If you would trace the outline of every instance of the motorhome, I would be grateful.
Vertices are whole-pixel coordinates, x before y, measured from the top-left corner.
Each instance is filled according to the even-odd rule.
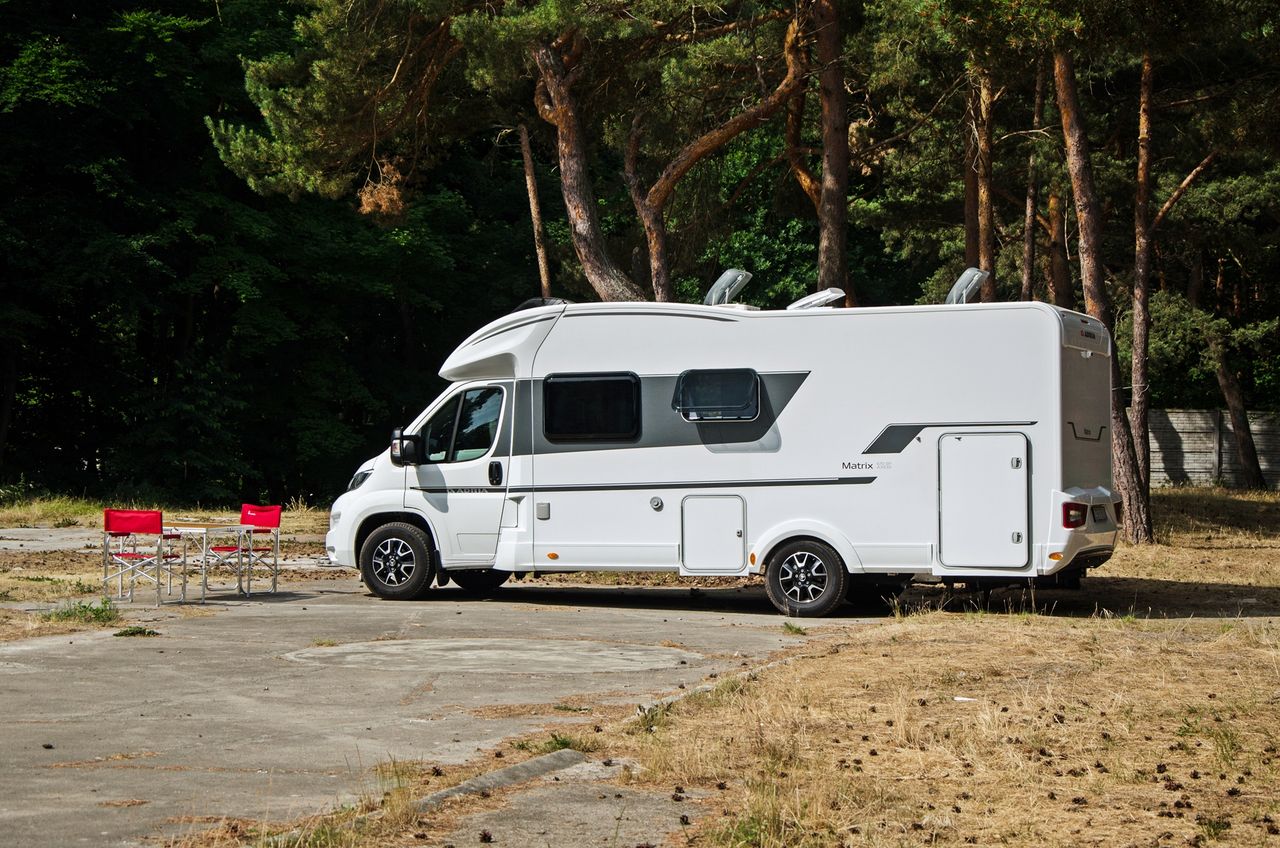
[[[1103,324],[1088,316],[1040,303],[978,303],[851,309],[822,307],[831,297],[811,297],[783,310],[759,310],[727,303],[723,292],[706,303],[556,303],[507,314],[468,337],[442,365],[449,388],[392,438],[391,447],[363,466],[333,506],[326,544],[331,562],[359,568],[366,587],[383,598],[414,599],[451,580],[468,591],[492,591],[513,575],[574,571],[672,571],[687,576],[763,576],[769,598],[781,613],[802,616],[827,614],[845,600],[892,594],[917,578],[974,585],[1036,581],[1068,586],[1110,557],[1116,540],[1119,499],[1113,494],[1109,426],[1111,340]]]

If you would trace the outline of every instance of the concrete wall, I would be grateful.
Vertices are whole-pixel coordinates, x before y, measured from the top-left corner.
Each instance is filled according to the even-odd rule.
[[[1150,414],[1152,485],[1205,484],[1240,485],[1240,467],[1237,457],[1230,416],[1225,410],[1152,410]],[[1275,488],[1280,484],[1280,413],[1250,413],[1250,425],[1263,473],[1270,487]]]

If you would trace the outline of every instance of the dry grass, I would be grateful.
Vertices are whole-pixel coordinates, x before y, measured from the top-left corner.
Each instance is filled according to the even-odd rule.
[[[70,497],[55,496],[34,498],[11,503],[0,504],[0,527],[36,527],[101,529],[103,509],[107,507],[127,509],[161,509],[168,518],[184,518],[203,521],[236,521],[239,517],[239,510],[168,507],[151,503],[104,502]],[[328,531],[329,511],[295,499],[286,504],[282,512],[282,532],[288,534],[322,534]]]
[[[0,504],[0,527],[101,527],[103,503],[85,499],[61,496],[51,497],[42,497]],[[148,504],[136,508],[154,508]],[[122,504],[122,508],[132,506]]]
[[[929,844],[1112,845],[1151,844],[1164,832],[1177,841],[1213,838],[1228,844],[1259,844],[1280,819],[1277,745],[1280,735],[1280,631],[1274,622],[1152,622],[1107,618],[1078,621],[1039,616],[934,612],[849,634],[824,646],[826,652],[683,701],[655,722],[633,729],[619,749],[641,759],[645,783],[701,787],[715,792],[714,814],[700,830],[702,844],[732,846],[924,845]]]
[[[20,610],[0,608],[0,642],[71,633],[92,629],[98,629],[102,626],[80,621],[54,621],[37,614],[28,613]]]

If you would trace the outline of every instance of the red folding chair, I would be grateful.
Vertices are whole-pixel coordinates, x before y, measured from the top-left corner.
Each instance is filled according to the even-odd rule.
[[[162,512],[158,510],[128,510],[104,509],[103,566],[103,595],[109,595],[111,580],[117,582],[117,596],[123,600],[126,580],[128,584],[128,599],[132,602],[136,583],[149,581],[155,583],[157,607],[161,602],[161,591],[167,574],[169,595],[173,589],[174,561],[181,558],[181,554],[166,552],[165,543],[179,537],[164,532]],[[185,568],[182,568],[182,597],[185,601]]]
[[[272,577],[271,592],[276,592],[278,583],[279,537],[281,510],[279,505],[263,506],[243,503],[240,524],[252,527],[245,534],[243,543],[239,546],[223,545],[213,546],[208,549],[219,563],[229,563],[233,555],[238,562],[237,574],[237,588],[247,596],[251,594],[253,570],[259,566],[270,569]],[[245,581],[240,581],[243,573]]]

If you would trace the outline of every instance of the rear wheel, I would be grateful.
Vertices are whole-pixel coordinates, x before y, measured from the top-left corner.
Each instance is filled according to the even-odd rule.
[[[360,560],[363,582],[374,594],[385,599],[400,600],[412,600],[422,596],[430,586],[433,568],[430,543],[426,533],[416,526],[399,521],[383,525],[372,532],[362,546]]]
[[[780,612],[790,616],[813,617],[826,615],[842,602],[845,596],[848,577],[843,561],[829,545],[813,540],[798,540],[783,545],[771,556],[766,576],[766,589],[769,599]]]
[[[447,572],[449,578],[465,592],[469,594],[482,595],[495,591],[511,577],[511,572],[492,569],[467,569],[465,570],[451,570]]]

